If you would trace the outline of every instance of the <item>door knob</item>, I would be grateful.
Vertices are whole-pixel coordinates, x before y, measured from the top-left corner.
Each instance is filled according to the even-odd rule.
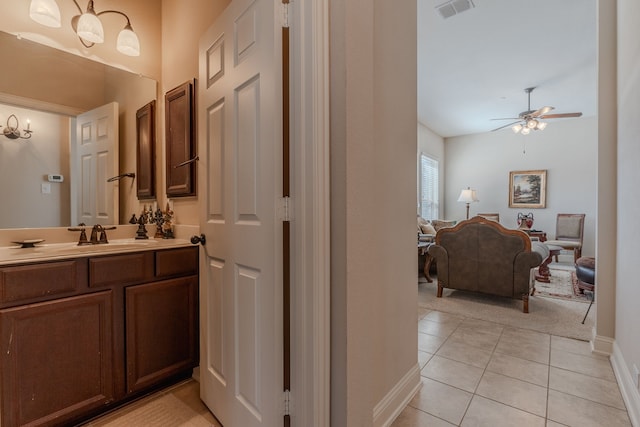
[[[199,243],[204,246],[206,243],[206,237],[204,234],[200,234],[200,236],[195,235],[191,237],[191,239],[190,240],[192,244],[197,244]]]

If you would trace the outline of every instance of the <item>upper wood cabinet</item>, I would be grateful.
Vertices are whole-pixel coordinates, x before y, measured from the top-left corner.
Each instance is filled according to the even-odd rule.
[[[195,81],[189,81],[171,90],[165,94],[165,118],[166,140],[166,193],[168,197],[196,196],[196,149],[195,102],[194,92]]]
[[[136,154],[137,178],[137,195],[138,199],[148,199],[155,198],[156,194],[155,181],[155,99],[138,110],[136,116],[137,150]]]

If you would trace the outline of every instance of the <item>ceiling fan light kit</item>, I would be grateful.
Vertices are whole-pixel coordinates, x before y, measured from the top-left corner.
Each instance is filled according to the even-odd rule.
[[[491,120],[518,120],[516,121],[492,130],[495,131],[510,127],[514,133],[525,135],[529,134],[533,130],[544,130],[548,126],[546,122],[540,120],[545,119],[579,117],[583,114],[581,112],[553,114],[547,114],[555,108],[548,105],[536,110],[532,110],[530,101],[531,93],[536,87],[525,88],[525,92],[528,96],[528,105],[527,110],[520,113],[518,117],[493,119]]]

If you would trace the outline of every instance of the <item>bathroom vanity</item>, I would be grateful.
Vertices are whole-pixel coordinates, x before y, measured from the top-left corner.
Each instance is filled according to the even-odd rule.
[[[137,241],[129,240],[84,248],[72,245],[53,245],[43,248],[17,249],[0,260],[0,426],[71,425],[101,413],[154,389],[189,376],[198,363],[198,248],[181,239]]]

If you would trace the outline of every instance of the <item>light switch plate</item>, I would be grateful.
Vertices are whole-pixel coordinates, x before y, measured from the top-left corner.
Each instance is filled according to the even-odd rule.
[[[41,188],[41,192],[44,194],[50,194],[51,192],[51,184],[49,183],[42,183]]]

